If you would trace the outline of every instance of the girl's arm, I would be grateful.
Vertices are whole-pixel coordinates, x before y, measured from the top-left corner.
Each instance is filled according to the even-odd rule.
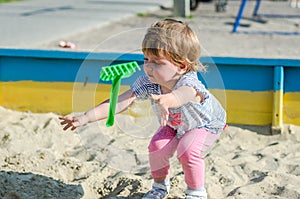
[[[169,93],[160,95],[151,95],[152,99],[156,101],[159,105],[159,110],[161,117],[161,125],[164,126],[167,124],[169,113],[168,109],[171,108],[176,108],[181,106],[187,103],[192,101],[196,102],[200,102],[202,99],[201,94],[196,91],[193,87],[185,86],[183,86]]]
[[[152,99],[153,99],[161,105],[167,108],[176,108],[181,106],[187,103],[192,101],[196,102],[200,102],[201,100],[201,96],[199,93],[198,94],[194,88],[187,86],[183,86],[169,93],[160,95],[151,95]]]
[[[109,99],[89,110],[83,114],[75,117],[69,118],[71,117],[59,117],[61,118],[58,118],[62,120],[61,125],[65,125],[66,126],[62,129],[65,130],[72,128],[70,129],[75,131],[76,127],[84,125],[88,123],[93,122],[104,119],[108,117],[109,101]],[[116,107],[116,113],[119,113],[126,110],[132,103],[136,98],[135,94],[130,90],[127,90],[127,91],[120,95],[119,94],[118,101]]]

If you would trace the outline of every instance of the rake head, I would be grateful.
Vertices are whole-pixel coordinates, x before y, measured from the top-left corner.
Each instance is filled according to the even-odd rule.
[[[129,77],[138,70],[141,70],[139,66],[136,61],[131,62],[125,63],[102,67],[100,74],[100,79],[104,81],[109,81],[114,79],[117,77],[125,78]]]

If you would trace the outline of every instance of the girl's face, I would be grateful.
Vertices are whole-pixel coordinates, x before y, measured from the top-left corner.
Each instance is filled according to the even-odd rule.
[[[165,87],[168,87],[168,89],[172,89],[180,77],[180,72],[179,67],[173,64],[173,63],[166,59],[155,56],[150,55],[148,56],[145,55],[144,60],[144,70],[146,74],[149,78],[152,83],[158,84]]]

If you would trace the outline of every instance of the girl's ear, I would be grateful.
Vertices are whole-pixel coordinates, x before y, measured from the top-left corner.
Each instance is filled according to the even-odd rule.
[[[183,74],[187,72],[185,71],[187,71],[190,64],[186,61],[182,63],[178,68],[178,70],[179,74]]]

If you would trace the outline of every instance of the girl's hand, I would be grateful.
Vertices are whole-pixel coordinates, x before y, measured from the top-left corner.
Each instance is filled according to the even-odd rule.
[[[151,94],[151,98],[155,101],[156,101],[158,105],[158,109],[160,116],[160,122],[161,126],[166,126],[169,118],[169,112],[168,108],[169,108],[168,104],[165,98],[164,99],[164,95],[157,95]]]
[[[84,124],[88,123],[88,121],[87,117],[84,115],[76,117],[69,118],[71,117],[59,117],[60,120],[62,120],[60,124],[66,126],[62,129],[66,131],[67,129],[71,128],[72,132],[73,131],[79,126],[86,125]]]

